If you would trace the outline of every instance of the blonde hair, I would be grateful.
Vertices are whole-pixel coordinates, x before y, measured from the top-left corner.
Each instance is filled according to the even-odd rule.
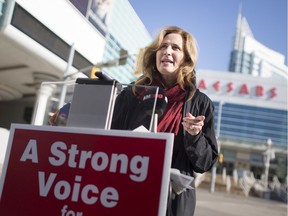
[[[165,36],[169,34],[174,33],[178,34],[182,36],[183,42],[184,61],[180,67],[177,79],[177,82],[183,90],[188,87],[194,92],[196,88],[196,79],[195,68],[198,57],[198,48],[196,39],[188,32],[176,26],[170,26],[162,29],[158,35],[152,43],[141,51],[138,57],[137,62],[137,71],[142,71],[143,75],[137,79],[135,84],[143,85],[144,84],[151,84],[156,77],[159,77],[159,73],[156,68],[156,53],[159,49],[162,42]]]

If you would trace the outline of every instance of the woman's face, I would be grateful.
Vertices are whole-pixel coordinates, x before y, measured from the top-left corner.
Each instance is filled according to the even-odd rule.
[[[173,76],[177,77],[179,70],[180,65],[183,63],[184,56],[183,45],[183,40],[181,34],[172,33],[165,36],[163,41],[159,49],[156,53],[156,66],[161,75],[165,77],[169,76]]]

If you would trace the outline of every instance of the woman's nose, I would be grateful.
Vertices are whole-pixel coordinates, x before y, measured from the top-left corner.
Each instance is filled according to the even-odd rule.
[[[164,52],[164,55],[171,55],[172,48],[170,47],[172,46],[168,46]]]
[[[172,51],[173,50],[171,45],[167,46],[167,47],[165,51],[168,55],[171,55]]]

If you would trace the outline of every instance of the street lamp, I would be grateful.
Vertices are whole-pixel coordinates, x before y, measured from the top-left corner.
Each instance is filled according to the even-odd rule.
[[[268,180],[269,174],[270,160],[275,158],[275,153],[273,149],[272,148],[272,143],[273,145],[271,138],[270,138],[268,139],[267,140],[266,145],[266,149],[263,154],[264,164],[264,169],[265,167],[264,174],[264,185],[266,191],[268,188]]]

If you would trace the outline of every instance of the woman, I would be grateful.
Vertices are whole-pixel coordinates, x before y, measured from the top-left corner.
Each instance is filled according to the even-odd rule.
[[[136,81],[135,85],[145,85],[156,86],[163,88],[168,98],[168,104],[164,113],[159,119],[157,131],[162,132],[167,132],[175,134],[171,168],[179,169],[181,173],[193,177],[195,173],[202,173],[208,171],[213,165],[217,159],[218,154],[217,149],[217,145],[214,130],[214,108],[211,100],[203,93],[196,88],[196,80],[195,67],[197,60],[197,45],[195,39],[187,32],[175,26],[163,28],[157,37],[144,51],[139,63],[143,75]],[[117,129],[133,129],[140,125],[147,125],[139,104],[141,105],[137,92],[132,88],[125,88],[117,98],[113,117],[112,128]],[[168,204],[167,210],[167,214],[174,215],[189,216],[194,215],[196,200],[196,196],[195,189],[189,189],[179,195],[173,192],[172,201],[172,205]]]

